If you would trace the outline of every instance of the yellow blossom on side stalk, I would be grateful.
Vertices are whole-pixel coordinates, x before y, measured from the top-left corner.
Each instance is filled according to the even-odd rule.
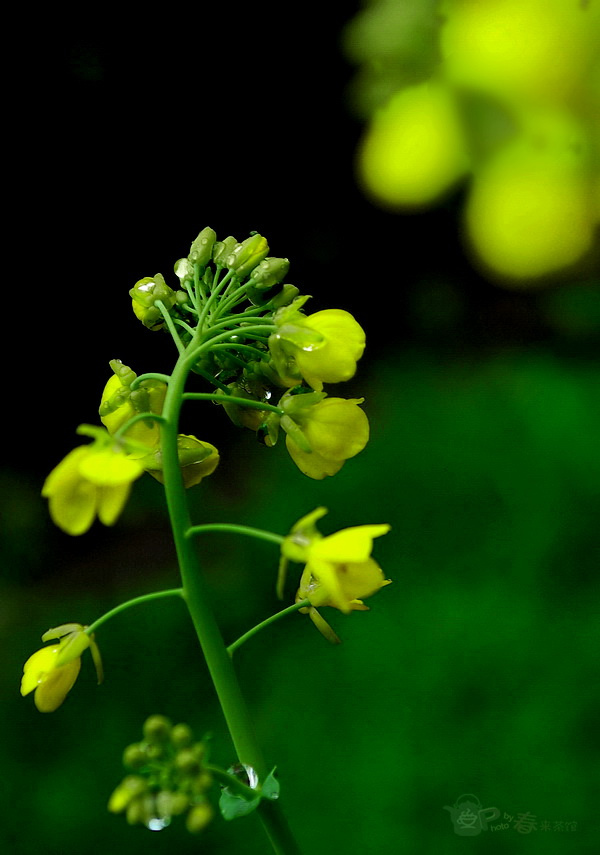
[[[114,525],[128,498],[132,483],[143,474],[144,468],[135,460],[130,459],[124,449],[102,439],[89,445],[75,448],[51,471],[43,486],[42,495],[49,499],[49,511],[54,523],[69,535],[81,535],[89,529],[97,515],[103,525]],[[96,431],[101,436],[102,431],[99,427]]]
[[[26,661],[20,690],[22,697],[34,691],[34,704],[40,712],[53,712],[62,704],[77,678],[81,665],[81,655],[85,649],[90,648],[97,673],[98,683],[102,683],[103,675],[100,653],[92,635],[86,634],[84,625],[76,624],[65,624],[50,630],[41,637],[43,641],[59,639],[58,643],[46,646],[37,651]]]
[[[321,391],[324,383],[334,383],[348,380],[355,375],[357,362],[363,354],[365,345],[365,332],[349,312],[338,309],[326,309],[307,316],[298,310],[308,297],[301,297],[292,304],[279,310],[273,318],[278,330],[270,336],[269,346],[273,359],[282,378],[288,380],[288,385],[295,385],[301,376],[315,391]]]
[[[299,611],[308,614],[321,633],[333,643],[339,643],[340,639],[317,611],[317,607],[329,606],[348,614],[355,610],[369,610],[362,601],[391,583],[371,555],[374,539],[387,533],[391,529],[388,524],[358,526],[344,529],[324,538],[315,527],[315,522],[328,512],[325,508],[319,508],[297,522],[282,544],[282,555],[277,588],[279,596],[282,596],[288,560],[305,563],[296,598],[296,602],[308,599],[311,605]]]
[[[285,412],[280,424],[286,433],[286,446],[291,457],[300,470],[307,476],[317,480],[336,474],[348,459],[352,458],[365,448],[369,438],[369,424],[367,416],[360,407],[364,399],[346,399],[334,397],[325,397],[323,393],[310,393],[302,395],[293,395],[288,392],[282,398],[279,404]]]

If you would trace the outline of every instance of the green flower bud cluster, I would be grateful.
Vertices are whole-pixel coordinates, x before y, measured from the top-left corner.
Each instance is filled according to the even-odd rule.
[[[136,314],[149,329],[168,329],[180,351],[198,344],[198,358],[191,369],[217,387],[226,413],[235,424],[255,431],[259,440],[269,447],[276,445],[282,428],[290,455],[302,472],[315,480],[337,473],[346,460],[363,450],[369,435],[367,416],[358,408],[363,399],[328,398],[323,384],[344,382],[352,378],[365,347],[365,333],[350,313],[340,309],[328,309],[307,315],[303,308],[310,296],[301,296],[297,287],[285,281],[289,270],[289,259],[270,256],[268,241],[256,232],[241,241],[230,235],[219,241],[215,231],[207,226],[192,243],[187,257],[176,261],[175,272],[180,281],[180,291],[170,290],[161,276],[141,280],[131,292]],[[202,463],[196,447],[190,449],[193,467]],[[155,466],[146,467],[149,471],[160,470],[160,451]],[[304,397],[301,403],[292,400],[298,393]]]
[[[170,824],[173,817],[185,815],[186,828],[194,834],[203,830],[213,817],[214,811],[206,795],[213,782],[212,774],[205,767],[207,754],[206,745],[195,740],[191,728],[183,723],[172,725],[168,718],[160,715],[152,715],[143,724],[143,740],[127,746],[123,754],[123,764],[130,773],[124,777],[109,799],[108,810],[113,813],[124,813],[127,821],[131,825],[140,824],[152,830],[161,830]]]
[[[178,333],[184,345],[188,343],[201,315],[205,322],[219,313],[217,296],[228,299],[245,283],[241,299],[232,303],[232,307],[246,300],[251,305],[273,310],[289,303],[298,295],[298,289],[289,284],[282,284],[289,269],[289,259],[270,257],[268,241],[256,232],[240,242],[233,235],[219,241],[213,228],[205,227],[192,243],[187,257],[178,259],[173,269],[180,282],[180,290],[171,289],[161,274],[139,280],[130,291],[134,313],[145,326],[152,330],[165,329],[167,314],[178,327]],[[210,313],[202,311],[208,302],[213,304]]]

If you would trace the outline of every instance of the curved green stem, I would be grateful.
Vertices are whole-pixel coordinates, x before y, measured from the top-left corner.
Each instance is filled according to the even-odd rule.
[[[136,377],[131,384],[130,388],[133,392],[140,384],[142,382],[146,380],[157,380],[167,384],[171,381],[171,376],[162,373],[152,372],[147,372]]]
[[[213,348],[213,350],[226,350],[233,349],[239,351],[245,352],[259,360],[263,360],[269,356],[263,349],[262,351],[252,345],[242,344],[234,342],[229,343],[224,343],[216,344]],[[245,368],[245,363],[241,362],[241,363]]]
[[[217,297],[233,276],[233,271],[230,269],[220,281],[213,282],[213,284],[210,295],[202,307],[199,315],[198,328],[201,332],[212,308],[216,304]]]
[[[211,346],[222,341],[226,342],[230,342],[232,336],[239,338],[254,338],[257,334],[259,337],[262,333],[271,332],[277,329],[276,325],[272,324],[258,324],[239,327],[235,332],[231,330],[214,335],[210,340]]]
[[[162,598],[175,596],[184,597],[184,592],[182,588],[168,589],[139,596],[120,604],[107,612],[95,621],[85,629],[85,633],[89,635],[93,634],[100,626],[113,617],[131,607],[143,603]]]
[[[253,789],[245,784],[240,780],[219,767],[214,766],[206,763],[203,767],[217,780],[226,787],[242,796],[248,800],[260,796],[260,790]]]
[[[227,395],[216,393],[184,393],[184,400],[210,400],[219,403],[226,403],[237,404],[241,406],[274,412],[280,415],[284,415],[284,410],[276,406],[266,403],[232,395]]]
[[[230,656],[243,644],[263,629],[270,625],[281,618],[286,616],[302,608],[310,606],[310,599],[304,599],[272,615],[246,632],[230,645],[227,649]]]
[[[142,413],[139,413],[132,417],[113,433],[113,440],[119,440],[123,435],[127,433],[130,428],[139,421],[143,420],[150,421],[155,421],[159,424],[163,419],[162,415],[156,414],[149,412]]]
[[[182,354],[185,348],[185,347],[178,333],[173,320],[170,314],[164,304],[161,300],[157,300],[155,305],[160,311],[165,321],[167,327],[171,335],[179,353]]]

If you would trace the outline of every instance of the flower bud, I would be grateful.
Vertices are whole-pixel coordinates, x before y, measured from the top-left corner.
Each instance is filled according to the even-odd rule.
[[[189,797],[183,792],[177,791],[171,793],[171,813],[175,816],[183,814],[187,809],[189,805]]]
[[[147,753],[140,744],[135,743],[126,747],[123,754],[123,765],[135,771],[140,769],[146,765],[149,759]]]
[[[217,241],[213,246],[213,259],[216,265],[223,267],[227,266],[226,261],[229,256],[238,244],[237,238],[229,236],[222,241]]]
[[[209,802],[204,802],[193,807],[189,812],[186,819],[186,826],[188,831],[192,833],[199,833],[209,824],[213,816],[213,809]]]
[[[183,749],[176,754],[175,764],[181,773],[187,776],[193,777],[199,774],[200,770],[200,763],[194,752],[188,749]]]
[[[171,733],[171,741],[176,748],[187,748],[193,743],[193,734],[191,729],[186,723],[181,723],[174,726]]]
[[[288,283],[283,285],[281,291],[274,297],[270,300],[270,304],[276,309],[286,306],[292,303],[299,293],[299,289],[293,285]]]
[[[261,290],[266,290],[281,282],[287,274],[290,265],[288,258],[282,258],[268,257],[263,259],[253,271],[252,278],[254,286]]]
[[[164,716],[160,715],[154,715],[145,720],[143,727],[143,733],[146,740],[151,743],[162,743],[168,740],[170,736],[172,726],[170,720]]]
[[[265,238],[258,234],[255,234],[235,246],[226,260],[226,265],[230,270],[234,270],[237,278],[241,280],[254,270],[267,255],[269,250],[268,244]]]
[[[181,258],[176,261],[174,265],[174,274],[180,279],[181,283],[189,280],[193,280],[194,274],[192,265],[188,258]],[[181,298],[178,294],[182,294],[183,298],[188,298],[188,295],[184,292],[177,292],[177,301],[180,302]]]
[[[138,281],[129,293],[132,298],[132,308],[137,318],[148,328],[152,330],[159,330],[164,324],[164,319],[156,303],[160,300],[167,310],[171,309],[176,300],[175,292],[167,285],[162,275],[158,273],[153,277],[146,277]]]
[[[128,803],[126,811],[126,819],[129,825],[141,824],[145,823],[147,812],[147,799],[143,796],[137,796]]]
[[[198,264],[202,272],[206,265],[210,262],[214,245],[216,240],[216,232],[208,226],[200,232],[200,233],[191,246],[188,258],[192,264]]]
[[[108,806],[108,810],[113,813],[120,813],[129,805],[131,801],[147,791],[147,785],[144,779],[138,776],[131,775],[124,778],[112,794],[109,800]]]

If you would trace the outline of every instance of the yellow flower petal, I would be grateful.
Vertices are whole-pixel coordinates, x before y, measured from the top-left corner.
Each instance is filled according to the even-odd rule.
[[[90,450],[89,446],[80,446],[72,451],[54,468],[45,481],[41,494],[49,499],[49,512],[56,525],[71,535],[79,535],[88,530],[92,523],[96,512],[96,492],[94,486],[80,477],[79,468],[82,462],[88,457]]]
[[[45,676],[35,692],[34,701],[37,708],[40,712],[53,712],[61,705],[75,682],[80,671],[81,661],[79,657],[67,664],[55,669]]]
[[[125,453],[116,452],[111,448],[94,450],[92,446],[89,454],[80,461],[79,472],[82,477],[99,487],[105,487],[128,484],[142,475],[144,470],[138,461],[130,459]]]
[[[371,596],[387,583],[380,566],[370,557],[366,562],[342,564],[338,567],[338,580],[342,589],[346,604],[354,603],[353,610],[362,605],[361,598]]]
[[[299,370],[306,381],[314,390],[321,391],[325,382],[330,383],[346,381],[355,375],[357,361],[362,355],[365,345],[365,335],[362,328],[349,312],[335,309],[321,311],[308,316],[301,324],[323,336],[323,343],[305,348],[298,348],[294,354]]]
[[[98,517],[103,524],[107,526],[112,526],[116,521],[122,511],[131,491],[131,483],[97,487],[97,511]]]
[[[369,423],[366,415],[359,405],[365,399],[344,399],[335,397],[325,399],[311,407],[307,412],[305,420],[301,422],[302,429],[312,449],[327,458],[338,461],[344,461],[354,456],[364,449],[369,439]]]
[[[303,451],[293,440],[289,435],[286,435],[286,446],[292,459],[302,473],[315,480],[321,480],[327,476],[333,476],[341,469],[345,461],[343,460],[330,460],[314,451],[310,453]]]
[[[23,677],[21,683],[21,695],[25,696],[38,687],[44,674],[50,672],[54,667],[59,647],[59,645],[53,645],[42,648],[31,655],[25,663]]]
[[[315,556],[322,560],[344,563],[349,562],[363,562],[367,561],[371,553],[374,538],[384,535],[390,530],[390,526],[386,524],[380,525],[367,525],[347,528],[325,537],[315,543],[311,549],[311,557]]]
[[[328,562],[315,559],[311,557],[305,568],[305,573],[309,573],[318,584],[311,581],[304,589],[301,583],[300,593],[311,601],[313,605],[318,606],[329,605],[347,613],[351,611],[339,580],[338,567]]]

